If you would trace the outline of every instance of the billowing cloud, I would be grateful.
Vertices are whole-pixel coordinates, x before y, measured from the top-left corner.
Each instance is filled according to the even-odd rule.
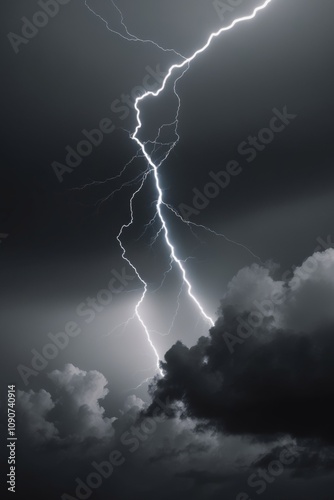
[[[156,380],[151,388],[152,402],[149,406],[133,394],[127,398],[117,420],[107,415],[102,404],[108,393],[106,378],[97,371],[85,371],[70,365],[48,374],[54,390],[20,393],[21,407],[25,410],[27,431],[43,436],[42,443],[49,443],[66,453],[65,458],[88,456],[100,463],[107,460],[111,450],[120,450],[126,462],[113,473],[113,484],[120,486],[124,500],[133,498],[134,490],[139,498],[156,498],[158,492],[164,491],[174,498],[236,498],[240,491],[251,491],[250,478],[266,473],[288,452],[293,458],[282,468],[281,482],[308,476],[311,472],[327,481],[332,470],[334,442],[332,401],[334,394],[334,331],[330,303],[321,299],[322,293],[332,295],[334,288],[334,250],[315,255],[287,276],[275,279],[272,272],[277,270],[255,265],[241,270],[230,283],[221,302],[219,319],[206,337],[202,337],[190,349],[178,341],[166,354],[162,366],[165,376]],[[278,482],[271,486],[270,495],[280,491]],[[73,480],[68,490],[74,494],[75,488]],[[107,481],[102,487],[109,493]],[[85,478],[86,471],[79,476]],[[161,415],[162,409],[168,416]]]
[[[61,407],[62,415],[60,426],[62,430],[66,435],[76,437],[79,441],[90,437],[101,438],[111,437],[114,433],[112,424],[114,419],[105,417],[105,409],[99,404],[108,393],[106,378],[99,371],[91,371],[87,372],[79,369],[71,364],[67,364],[63,371],[55,370],[49,374],[49,378],[51,379],[58,391],[58,406]]]
[[[250,313],[258,310],[261,304],[267,304],[268,300],[276,304],[285,296],[286,292],[285,283],[283,280],[277,281],[271,276],[270,269],[261,266],[257,264],[253,264],[252,266],[241,269],[227,286],[227,290],[221,302],[221,306],[219,312],[225,311],[231,308],[234,314],[242,314],[246,312]],[[271,314],[275,324],[279,325],[279,312],[276,307],[275,314]]]
[[[25,432],[29,439],[39,444],[42,444],[58,438],[58,431],[54,424],[46,419],[49,413],[55,406],[50,393],[42,389],[38,393],[31,390],[27,392],[22,391],[18,391],[17,396],[17,404],[18,410],[21,416],[20,420],[20,424]]]
[[[84,371],[68,363],[62,371],[56,369],[48,375],[54,386],[54,396],[42,389],[37,393],[31,390],[28,392],[18,391],[18,405],[25,432],[35,444],[52,444],[57,446],[69,448],[73,445],[96,442],[110,438],[114,435],[113,423],[115,419],[105,416],[105,411],[100,402],[108,395],[107,381],[103,375],[96,371]]]
[[[334,342],[333,301],[324,300],[324,296],[334,297],[334,250],[330,249],[322,253],[316,253],[294,272],[290,280],[275,281],[270,275],[269,270],[256,265],[241,270],[231,282],[221,303],[221,316],[210,332],[209,337],[202,337],[191,349],[178,342],[166,354],[162,367],[166,375],[158,381],[153,397],[182,403],[185,415],[198,419],[210,426],[231,434],[255,435],[259,438],[277,435],[290,435],[294,437],[318,439],[330,444],[334,444],[333,418],[334,414],[332,403],[334,392]]]
[[[334,323],[334,249],[331,248],[323,252],[317,252],[303,262],[302,266],[295,269],[293,276],[288,283],[288,291],[286,303],[284,305],[285,326],[297,330],[311,332],[318,328]]]

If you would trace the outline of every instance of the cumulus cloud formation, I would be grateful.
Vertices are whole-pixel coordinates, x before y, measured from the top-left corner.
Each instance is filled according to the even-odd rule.
[[[27,435],[37,444],[45,444],[51,441],[60,445],[66,445],[82,443],[86,440],[97,440],[110,438],[114,433],[113,424],[114,418],[106,417],[104,409],[99,402],[104,399],[108,393],[106,378],[100,373],[96,371],[84,371],[68,363],[62,371],[55,370],[49,374],[49,378],[53,382],[55,390],[54,398],[48,391],[41,390],[37,393],[31,390],[29,392],[19,391],[18,396],[18,404]]]
[[[290,435],[294,437],[317,439],[333,446],[334,442],[333,420],[334,412],[332,402],[334,394],[334,328],[333,315],[334,281],[334,249],[329,249],[324,252],[317,252],[292,273],[289,279],[274,280],[269,270],[257,265],[241,270],[231,282],[221,303],[221,315],[215,326],[211,329],[209,337],[202,337],[191,349],[178,342],[166,354],[162,367],[166,375],[158,381],[153,391],[155,397],[183,403],[185,415],[199,419],[212,427],[232,434],[251,435],[261,438],[277,435]]]
[[[113,435],[113,418],[108,418],[104,416],[105,410],[100,404],[100,400],[103,400],[108,393],[106,378],[99,371],[91,371],[87,372],[79,369],[71,364],[67,364],[63,371],[55,370],[48,375],[53,382],[58,390],[59,396],[59,405],[61,405],[63,418],[60,425],[67,435],[75,436],[82,440],[89,437],[104,438]]]
[[[22,417],[20,423],[25,431],[29,439],[34,441],[39,444],[50,441],[58,437],[58,431],[54,424],[46,419],[49,413],[55,406],[50,393],[42,389],[38,393],[31,390],[27,392],[22,391],[18,391],[17,396],[17,404],[18,410]]]
[[[219,318],[207,337],[202,337],[190,349],[178,341],[166,354],[162,366],[165,376],[155,380],[150,389],[153,402],[149,406],[135,395],[128,396],[117,420],[107,415],[102,404],[108,393],[106,378],[98,371],[84,371],[70,364],[49,374],[53,389],[48,392],[19,392],[18,399],[26,433],[38,445],[52,445],[60,450],[59,458],[70,458],[94,455],[96,461],[106,460],[112,449],[120,450],[127,462],[113,474],[113,481],[121,483],[123,499],[140,498],[156,498],[164,491],[176,498],[236,498],[242,488],[247,490],[249,477],[271,467],[288,448],[293,455],[293,460],[283,467],[282,479],[308,477],[310,473],[329,478],[334,458],[333,401],[334,391],[334,331],[333,310],[327,296],[334,298],[334,249],[316,253],[297,268],[275,279],[273,272],[278,272],[277,268],[255,265],[242,269],[231,281],[221,302]]]
[[[295,330],[311,331],[334,322],[334,249],[331,248],[323,252],[317,252],[306,260],[301,266],[295,269],[292,279],[288,282],[288,291],[285,318],[286,316],[286,326],[290,327]]]
[[[253,264],[252,266],[241,269],[231,281],[228,285],[226,293],[221,302],[220,312],[232,308],[234,314],[241,314],[245,312],[252,312],[258,309],[258,305],[269,299],[278,302],[286,293],[284,281],[276,281],[270,274],[270,269],[262,267],[257,264]],[[273,315],[273,319],[278,323],[278,312],[276,309],[276,316]]]
[[[253,315],[255,324],[258,316],[267,318],[266,328],[281,328],[308,332],[334,321],[334,310],[332,306],[334,298],[334,249],[330,248],[323,252],[316,252],[304,261],[302,265],[293,271],[284,272],[279,280],[272,278],[271,269],[255,264],[240,270],[228,285],[226,293],[221,302],[220,313],[225,316],[231,308],[234,315],[241,315],[245,313]]]
[[[127,397],[125,401],[124,406],[125,411],[129,411],[132,409],[142,410],[145,406],[145,403],[139,398],[134,395],[131,395]]]

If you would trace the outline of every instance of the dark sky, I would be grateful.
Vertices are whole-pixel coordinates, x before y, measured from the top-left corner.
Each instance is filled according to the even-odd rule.
[[[134,203],[134,224],[124,231],[123,242],[128,256],[148,284],[148,293],[140,310],[160,359],[165,361],[165,377],[156,384],[151,381],[157,371],[155,354],[139,321],[131,319],[143,287],[123,255],[116,238],[122,225],[130,221],[129,201],[147,165],[143,158],[135,158],[122,177],[118,175],[138,150],[129,136],[137,125],[132,101],[145,85],[157,86],[167,69],[203,45],[211,33],[250,12],[262,2],[249,0],[218,15],[217,6],[230,3],[207,0],[123,0],[117,3],[129,32],[157,43],[125,40],[120,14],[111,0],[45,2],[45,9],[56,9],[44,27],[30,27],[43,1],[3,0],[1,10],[2,100],[0,194],[0,276],[3,386],[16,382],[23,416],[19,424],[22,442],[18,465],[21,475],[19,485],[39,497],[60,498],[65,491],[74,496],[75,477],[87,477],[93,460],[103,460],[146,405],[155,405],[155,397],[171,398],[178,408],[122,467],[91,496],[96,499],[171,498],[254,500],[256,492],[245,488],[248,476],[285,446],[300,447],[296,460],[260,495],[263,499],[329,500],[332,487],[333,442],[330,422],[324,422],[324,435],[316,431],[322,427],[321,413],[328,411],[333,373],[327,354],[333,352],[331,302],[334,279],[332,271],[333,211],[332,127],[333,103],[333,4],[328,0],[273,1],[254,19],[220,35],[193,63],[176,86],[182,103],[178,115],[179,142],[158,169],[164,200],[191,222],[190,228],[165,208],[164,212],[177,255],[183,262],[197,299],[216,324],[212,330],[188,295],[176,265],[163,282],[170,260],[163,235],[153,242],[159,227],[158,220],[146,227],[154,215],[155,183],[151,174]],[[253,300],[267,300],[272,288],[284,288],[284,305],[259,327],[261,333],[235,358],[221,351],[225,331],[235,332],[238,318],[252,311]],[[173,80],[159,97],[143,104],[141,141],[153,141],[160,126],[174,121],[178,101],[173,91]],[[31,367],[34,349],[40,353],[52,334],[63,332],[68,322],[76,322],[81,331],[25,385],[17,366]],[[296,291],[292,275],[319,250],[324,258]],[[101,297],[113,279],[112,300],[84,317],[89,298]],[[317,404],[319,412],[301,433],[296,432],[296,423]],[[278,391],[272,402],[265,387],[256,384],[266,378]],[[88,136],[99,142],[87,152],[79,146]],[[167,142],[176,138],[167,126],[160,137]],[[280,414],[294,400],[291,419]],[[38,484],[32,471],[38,466],[43,472]],[[305,378],[309,371],[312,390],[307,393]],[[157,163],[163,156],[163,147],[152,156]],[[70,153],[72,164],[59,173]],[[306,392],[300,407],[294,398]],[[228,392],[222,380],[236,391]],[[296,384],[288,395],[292,377]],[[230,422],[243,422],[232,429]],[[258,364],[254,369],[253,350]]]

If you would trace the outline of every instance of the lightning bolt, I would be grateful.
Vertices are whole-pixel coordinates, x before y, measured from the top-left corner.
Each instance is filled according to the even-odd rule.
[[[160,228],[155,239],[163,232],[166,245],[169,250],[170,260],[170,266],[164,277],[172,268],[174,263],[178,268],[182,278],[182,289],[186,287],[188,295],[195,305],[204,319],[213,327],[214,321],[206,312],[194,293],[183,262],[178,256],[170,236],[170,232],[163,212],[164,208],[172,213],[190,228],[194,226],[211,232],[217,236],[222,236],[233,243],[235,242],[205,226],[200,225],[184,220],[174,208],[164,202],[159,175],[159,168],[175,147],[180,138],[177,131],[178,125],[178,119],[181,103],[177,90],[177,84],[194,60],[208,49],[215,38],[232,29],[238,24],[252,20],[273,1],[265,0],[260,6],[256,7],[250,15],[241,17],[236,19],[228,25],[211,34],[204,45],[193,53],[190,57],[186,58],[173,49],[165,49],[153,41],[140,39],[131,33],[126,26],[122,12],[113,0],[112,3],[120,15],[121,23],[125,31],[124,35],[110,28],[108,22],[87,5],[87,0],[84,4],[98,17],[104,22],[108,30],[129,41],[149,43],[166,52],[170,51],[181,58],[181,62],[171,65],[158,90],[154,91],[147,91],[135,100],[134,107],[136,114],[136,128],[130,137],[139,147],[139,154],[146,159],[148,167],[141,176],[139,186],[133,193],[130,200],[130,221],[122,226],[117,236],[117,240],[122,251],[122,257],[133,270],[144,288],[139,300],[136,305],[134,314],[125,324],[136,317],[144,330],[149,344],[154,352],[158,372],[163,376],[163,372],[160,368],[158,352],[152,341],[149,330],[140,314],[140,308],[144,301],[148,291],[148,285],[131,260],[127,257],[125,248],[122,241],[123,232],[133,224],[134,220],[133,204],[136,197],[143,187],[149,175],[153,175],[157,197],[155,204],[155,215],[144,229],[153,224],[158,217],[160,224]],[[143,125],[141,119],[141,104],[150,97],[156,98],[165,90],[168,82],[174,73],[181,71],[181,75],[175,78],[173,88],[178,104],[175,121],[169,125],[173,126],[176,137],[175,141],[168,143],[168,150],[157,164],[152,158],[157,146],[163,144],[158,142],[161,131],[166,125],[160,127],[157,137],[153,143],[154,147],[151,155],[147,150],[147,146],[151,141],[145,142],[138,137]],[[248,251],[247,247],[240,245]],[[258,257],[251,252],[254,257]],[[172,324],[174,324],[175,315]],[[178,302],[180,297],[179,293]]]
[[[115,30],[110,27],[108,21],[106,20],[100,15],[93,10],[89,5],[87,0],[85,0],[85,6],[98,18],[103,22],[108,30],[109,31],[119,36],[125,40],[131,42],[139,42],[153,45],[160,50],[167,52],[171,52],[185,60],[185,57],[178,52],[173,49],[167,48],[162,47],[157,43],[152,40],[148,39],[142,39],[137,37],[137,36],[130,33],[124,21],[124,17],[120,9],[116,4],[114,0],[111,0],[111,2],[119,14],[120,15],[121,23],[125,31],[125,35]]]

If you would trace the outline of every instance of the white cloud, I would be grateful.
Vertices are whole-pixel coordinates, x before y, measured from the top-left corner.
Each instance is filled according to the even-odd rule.
[[[105,417],[105,410],[100,404],[100,400],[104,399],[108,393],[106,378],[99,371],[91,371],[87,372],[79,369],[71,364],[67,364],[63,371],[55,370],[48,375],[59,391],[60,396],[58,404],[62,406],[62,428],[66,430],[67,435],[75,436],[79,441],[89,437],[104,438],[111,437],[114,432],[112,424],[115,418]]]
[[[115,418],[105,417],[105,410],[99,402],[104,399],[108,393],[106,378],[97,371],[84,371],[68,363],[63,370],[55,370],[49,374],[49,378],[54,384],[57,395],[53,397],[48,391],[41,390],[37,393],[31,390],[27,392],[18,390],[18,408],[22,415],[21,419],[26,435],[37,444],[46,443],[52,441],[60,446],[70,447],[71,444],[76,445],[83,443],[88,439],[94,438],[105,441],[114,435],[113,423]]]
[[[289,293],[285,308],[286,326],[296,330],[311,331],[320,327],[334,320],[334,249],[331,248],[323,252],[317,252],[303,262],[301,266],[295,269],[293,277],[289,283]]]

